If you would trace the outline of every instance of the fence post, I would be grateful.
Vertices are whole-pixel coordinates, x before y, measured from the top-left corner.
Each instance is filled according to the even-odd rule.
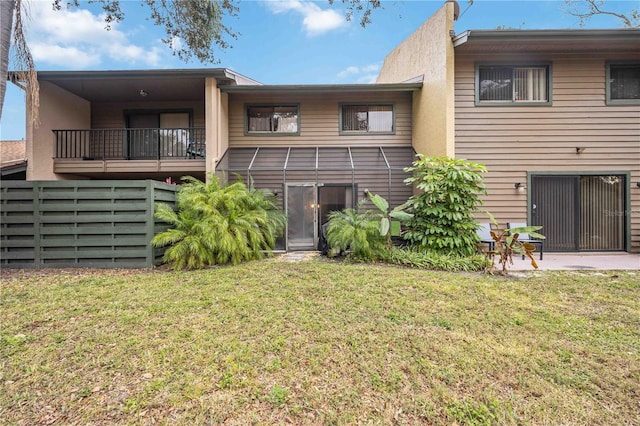
[[[148,179],[146,182],[147,189],[146,193],[148,198],[147,200],[146,237],[149,246],[148,247],[146,255],[146,268],[153,268],[155,259],[154,253],[154,249],[151,243],[152,238],[154,237],[155,229],[154,206],[155,208],[155,181]]]
[[[38,269],[42,267],[41,260],[41,240],[40,242],[41,228],[40,195],[40,189],[41,183],[38,181],[34,181],[32,190],[33,196],[33,233],[34,241],[33,245],[34,253],[34,268]]]

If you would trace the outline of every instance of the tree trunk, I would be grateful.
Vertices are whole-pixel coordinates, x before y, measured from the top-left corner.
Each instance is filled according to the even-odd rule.
[[[2,116],[3,106],[4,102],[8,73],[9,56],[13,18],[15,4],[15,0],[0,0],[0,119]]]

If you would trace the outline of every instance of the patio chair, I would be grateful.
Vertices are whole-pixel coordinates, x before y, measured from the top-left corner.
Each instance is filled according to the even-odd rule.
[[[493,251],[495,246],[495,242],[490,234],[491,230],[491,224],[487,222],[488,223],[479,223],[479,227],[476,232],[480,240],[478,244],[487,244],[489,251]]]
[[[540,249],[540,260],[543,260],[543,240],[536,239],[531,237],[528,233],[519,233],[518,241],[525,242],[535,245],[539,245]],[[513,222],[512,224],[511,222],[506,224],[509,229],[527,227],[527,223]],[[522,259],[525,260],[525,255],[522,255]]]
[[[188,158],[194,159],[198,157],[203,158],[205,157],[205,143],[197,142],[189,142],[186,153]]]

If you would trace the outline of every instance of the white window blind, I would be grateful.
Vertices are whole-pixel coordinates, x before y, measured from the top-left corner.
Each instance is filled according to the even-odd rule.
[[[247,109],[247,132],[278,133],[297,133],[298,129],[298,106],[249,106]]]
[[[342,131],[347,132],[393,132],[393,105],[343,105],[342,110]]]
[[[546,70],[545,68],[514,68],[515,78],[514,101],[525,101],[530,102],[543,101],[547,102],[547,93]]]
[[[478,101],[483,102],[549,102],[548,68],[546,66],[526,67],[510,67],[502,66],[498,67],[488,66],[483,66],[478,68]]]

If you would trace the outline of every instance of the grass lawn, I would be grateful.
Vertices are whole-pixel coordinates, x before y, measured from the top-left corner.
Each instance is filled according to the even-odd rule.
[[[419,271],[396,267],[342,264],[320,259],[294,263],[270,260],[192,272],[114,270],[3,271],[1,281],[0,424],[40,424],[416,424],[585,425],[640,424],[640,272],[546,272],[515,278]]]

